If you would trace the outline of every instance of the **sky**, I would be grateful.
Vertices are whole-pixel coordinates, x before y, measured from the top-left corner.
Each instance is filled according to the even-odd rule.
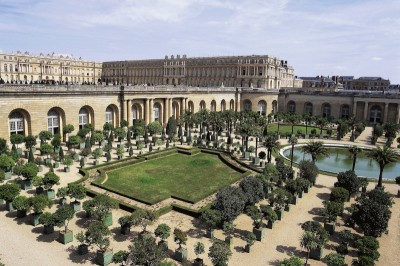
[[[28,51],[32,54],[49,53],[68,54],[88,60],[102,61],[145,59],[159,59],[169,55],[185,54],[189,57],[243,55],[271,55],[287,61],[293,67],[297,76],[337,75],[362,76],[378,76],[390,79],[392,84],[400,84],[400,0],[146,0],[0,0],[0,49],[4,52]]]

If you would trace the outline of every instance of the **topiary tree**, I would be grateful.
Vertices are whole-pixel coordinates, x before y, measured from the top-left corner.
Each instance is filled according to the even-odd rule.
[[[178,228],[175,228],[173,234],[174,232],[174,240],[179,246],[178,250],[180,250],[182,249],[182,245],[186,245],[187,239],[187,233]]]
[[[308,180],[313,184],[315,184],[319,171],[317,166],[311,161],[304,160],[299,163],[299,167],[300,177]]]
[[[53,137],[53,135],[50,131],[44,130],[46,131],[41,131],[39,134],[39,138],[41,142],[41,144],[44,144]]]
[[[230,246],[226,243],[221,241],[215,240],[209,250],[208,256],[209,256],[211,260],[213,265],[218,266],[227,266],[228,264],[229,259],[232,255],[232,253],[230,249]]]
[[[26,188],[29,188],[31,184],[32,180],[35,176],[37,176],[39,170],[38,169],[37,165],[35,163],[31,163],[29,162],[24,165],[22,165],[20,169],[19,168],[20,173],[25,179]]]
[[[104,136],[101,132],[97,132],[92,135],[92,139],[94,142],[98,142],[100,148],[101,145],[101,142],[104,141]]]
[[[328,266],[343,266],[348,265],[345,263],[344,256],[341,255],[336,253],[331,253],[324,257],[324,259],[325,261]]]
[[[82,141],[81,137],[80,137],[76,135],[77,136],[70,136],[68,139],[67,145],[69,148],[73,148],[75,152],[75,149],[76,145],[77,145],[82,142]]]
[[[205,247],[203,243],[201,242],[196,242],[196,244],[194,246],[194,252],[197,257],[196,257],[195,261],[202,262],[202,260],[199,256],[205,252]]]
[[[34,147],[35,147],[37,143],[36,138],[36,137],[32,135],[29,135],[25,137],[25,147],[29,150]]]
[[[19,144],[23,143],[25,139],[25,137],[23,135],[19,134],[14,134],[10,136],[10,141],[14,146],[15,144],[17,148],[19,148]]]
[[[272,228],[272,224],[278,219],[278,217],[276,213],[272,208],[271,206],[265,205],[260,205],[260,210],[263,215],[263,216],[268,222],[271,228]]]
[[[170,235],[171,229],[167,224],[161,223],[163,224],[159,224],[155,230],[155,236],[160,238],[161,240],[161,242],[165,242],[165,241]]]
[[[170,137],[168,138],[173,138],[171,137],[175,136],[177,129],[177,122],[175,118],[176,117],[171,116],[168,120],[166,128],[166,134]]]
[[[253,227],[258,229],[262,227],[263,225],[263,221],[262,223],[263,216],[258,207],[254,205],[250,206],[247,206],[246,209],[246,213],[253,221]]]
[[[7,152],[8,148],[7,142],[4,138],[0,138],[0,154],[3,154]]]
[[[279,262],[278,266],[304,266],[304,264],[300,258],[295,256],[293,257],[292,257],[288,259],[284,259],[283,261]]]
[[[56,196],[59,198],[60,198],[60,204],[63,205],[65,203],[66,199],[66,198],[68,195],[68,187],[62,187],[58,189],[57,192]]]
[[[233,187],[226,187],[217,192],[215,203],[214,206],[216,210],[220,211],[222,220],[225,221],[233,221],[237,216],[243,212],[245,205],[246,199],[243,192],[241,188]]]
[[[166,255],[162,248],[156,244],[156,239],[149,234],[144,234],[142,237],[138,237],[134,239],[129,247],[129,259],[133,265],[159,265],[161,261],[165,258]]]
[[[118,208],[118,204],[115,200],[108,196],[104,194],[100,194],[98,195],[97,195],[92,199],[85,202],[85,208],[84,208],[88,215],[95,220],[102,221],[104,221],[107,216],[110,215],[112,209],[114,209]]]
[[[65,233],[69,231],[68,229],[69,221],[73,219],[74,215],[75,212],[73,208],[67,205],[64,205],[59,208],[56,211],[53,215],[53,216],[55,220],[55,225],[58,227],[64,227],[64,230],[63,230]]]
[[[64,126],[63,129],[63,134],[67,135],[68,138],[68,135],[74,131],[74,126],[70,124],[68,124]]]
[[[263,184],[260,179],[254,176],[250,176],[243,178],[239,185],[242,189],[246,201],[246,205],[250,205],[250,206],[255,204],[264,198],[264,195]]]
[[[375,237],[369,236],[363,236],[355,242],[355,246],[357,250],[357,253],[359,257],[366,256],[364,257],[369,257],[375,261],[379,259],[380,255],[378,251],[379,247],[379,243]]]
[[[117,138],[118,136],[118,138],[120,142],[121,144],[124,139],[126,135],[126,132],[124,128],[115,128],[114,133]]]
[[[120,250],[114,254],[113,253],[113,257],[112,262],[118,264],[122,266],[127,265],[128,260],[129,256],[129,252],[124,250]]]
[[[324,215],[329,223],[337,221],[336,220],[337,216],[339,216],[343,214],[344,208],[344,203],[342,202],[329,201],[325,201],[323,202],[324,206],[323,215]]]
[[[88,243],[93,244],[97,246],[99,251],[101,252],[105,252],[108,248],[110,244],[110,241],[108,236],[111,235],[111,232],[105,224],[101,221],[94,221],[90,223],[88,228],[85,234]]]
[[[38,214],[42,213],[44,209],[49,208],[51,208],[53,204],[54,204],[52,200],[48,199],[47,196],[43,195],[36,195],[34,196],[29,198],[29,203],[30,209],[32,209],[34,213],[34,214]]]
[[[157,135],[162,133],[162,126],[159,121],[154,121],[152,122],[147,125],[147,129],[150,134],[153,135]]]
[[[81,200],[85,198],[86,194],[86,188],[81,184],[71,183],[67,185],[68,190],[68,194],[70,198],[75,199],[74,204],[79,204],[79,200]]]
[[[52,191],[54,189],[52,189],[54,185],[58,185],[59,183],[60,177],[53,172],[49,172],[45,174],[43,180],[43,184],[45,189]]]
[[[212,230],[214,229],[221,223],[222,219],[221,214],[218,210],[206,208],[201,214],[200,219],[207,227],[209,237],[212,238],[213,236]]]
[[[278,211],[282,210],[291,200],[291,194],[287,191],[280,188],[277,188],[268,195],[268,199],[270,203],[271,207],[272,206]]]
[[[345,172],[340,172],[337,176],[338,181],[333,185],[336,187],[342,187],[349,191],[350,195],[354,194],[355,193],[360,189],[361,185],[361,179],[356,175],[354,171],[349,170]]]
[[[336,187],[331,189],[330,200],[330,201],[341,202],[345,202],[349,200],[350,196],[349,192],[346,188],[340,187]]]
[[[9,156],[5,154],[1,154],[0,157],[0,170],[2,170],[4,172],[10,172],[12,168],[15,164],[15,162],[12,157]]]
[[[26,216],[26,212],[29,210],[30,206],[28,197],[27,197],[23,195],[19,195],[15,197],[12,202],[13,208],[17,210],[17,217],[20,218],[24,217]]]

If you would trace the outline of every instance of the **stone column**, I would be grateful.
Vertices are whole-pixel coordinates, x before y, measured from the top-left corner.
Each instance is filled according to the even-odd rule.
[[[172,110],[172,104],[173,100],[174,99],[170,98],[168,100],[168,107],[167,105],[168,109],[169,117],[171,117],[173,115]]]
[[[387,122],[388,112],[388,105],[390,104],[386,103],[385,102],[384,111],[383,122],[386,123]]]
[[[185,102],[184,98],[181,99],[180,110],[180,118],[182,118],[184,111],[184,107],[185,103],[183,102]]]
[[[240,92],[237,92],[236,97],[235,105],[236,103],[235,110],[236,112],[240,112],[241,108],[240,109],[241,97]]]
[[[365,121],[367,121],[368,107],[369,102],[366,101],[365,103],[363,116],[365,117],[363,117]]]
[[[359,102],[355,101],[354,100],[353,109],[353,116],[356,117],[357,107],[357,103]]]
[[[149,124],[149,120],[150,122],[149,117],[149,99],[146,99],[145,102],[144,111],[145,109],[145,123],[146,125]]]
[[[153,122],[153,111],[154,99],[149,99],[149,123]]]
[[[400,104],[398,104],[396,118],[397,124],[399,124],[400,122]]]
[[[165,98],[164,101],[164,117],[165,125],[166,125],[170,116],[169,114],[168,105],[169,98]]]
[[[126,121],[128,121],[128,125],[131,125],[131,100],[126,100]]]

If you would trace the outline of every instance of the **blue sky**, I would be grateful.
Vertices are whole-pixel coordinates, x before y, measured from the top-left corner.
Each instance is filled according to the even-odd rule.
[[[0,0],[0,32],[2,37],[0,49],[6,52],[28,51],[32,54],[49,53],[71,54],[89,60],[104,61],[134,59],[162,58],[166,55],[185,54],[190,57],[197,56],[268,54],[286,60],[293,66],[298,76],[334,75],[377,76],[388,78],[394,83],[400,83],[400,0],[198,0],[5,0]]]

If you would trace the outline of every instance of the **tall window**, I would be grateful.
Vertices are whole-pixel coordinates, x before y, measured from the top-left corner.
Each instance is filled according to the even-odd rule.
[[[289,101],[288,106],[288,112],[295,113],[296,111],[296,105],[294,101]]]
[[[331,115],[331,106],[329,104],[325,103],[324,105],[323,103],[322,110],[322,117],[330,117]]]
[[[89,123],[89,113],[87,109],[85,108],[81,108],[79,112],[79,129],[82,129],[84,126],[85,125]]]
[[[138,119],[137,109],[135,105],[133,105],[131,109],[132,117],[132,126],[134,122],[134,121]]]
[[[370,116],[369,121],[372,123],[381,123],[382,119],[382,111],[380,107],[378,106],[373,106],[370,111]]]
[[[206,105],[204,101],[201,101],[200,104],[200,110],[202,110],[206,109]]]
[[[153,113],[154,121],[159,121],[160,119],[160,108],[159,104],[154,104],[153,109]]]
[[[24,117],[20,112],[16,111],[15,111],[11,113],[9,118],[10,134],[11,135],[15,134],[19,134],[24,135]]]
[[[342,105],[341,108],[341,117],[344,118],[348,119],[350,116],[350,109],[348,105]]]
[[[305,114],[309,114],[312,115],[313,111],[313,107],[312,103],[308,102],[305,104],[304,112]]]
[[[113,109],[111,107],[107,107],[105,115],[106,116],[105,118],[105,122],[110,124],[113,125],[114,125],[113,120]]]
[[[216,102],[213,100],[211,103],[211,111],[215,112],[216,110]]]
[[[249,100],[246,100],[244,103],[244,110],[247,111],[251,111],[252,108],[251,103]]]
[[[48,112],[48,131],[54,134],[58,134],[60,133],[59,122],[59,114],[53,109]]]
[[[264,101],[259,101],[258,104],[258,113],[263,116],[267,115],[266,114],[266,102]]]

